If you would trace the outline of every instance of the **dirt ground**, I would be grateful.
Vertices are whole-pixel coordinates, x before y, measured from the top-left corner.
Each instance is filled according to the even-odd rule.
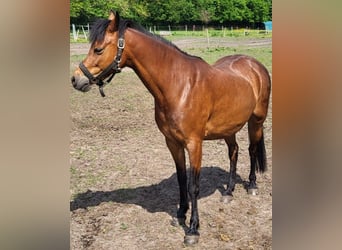
[[[234,200],[227,205],[220,202],[221,193],[227,182],[229,174],[229,163],[226,144],[222,140],[204,141],[199,200],[200,232],[201,236],[198,244],[190,248],[183,245],[184,231],[182,227],[171,226],[172,217],[176,215],[179,193],[174,163],[166,146],[163,135],[159,131],[154,120],[154,109],[153,98],[133,72],[127,71],[117,75],[104,90],[107,96],[103,99],[96,88],[85,94],[70,88],[71,129],[70,134],[70,193],[70,223],[71,249],[185,249],[272,249],[272,102],[270,105],[269,114],[264,126],[268,165],[268,172],[256,175],[259,192],[258,196],[248,196],[244,187],[248,179],[249,170],[248,141],[246,126],[236,135],[240,147],[237,171],[239,180],[234,191]],[[71,44],[71,54],[86,54],[89,48],[87,44]],[[187,225],[189,225],[190,209],[187,215]],[[77,65],[72,62],[71,69]]]

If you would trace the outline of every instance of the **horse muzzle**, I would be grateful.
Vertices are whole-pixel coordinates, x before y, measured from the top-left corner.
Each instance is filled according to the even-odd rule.
[[[83,76],[72,76],[71,81],[74,88],[78,90],[83,92],[87,92],[91,89],[91,85],[88,78],[87,78]]]

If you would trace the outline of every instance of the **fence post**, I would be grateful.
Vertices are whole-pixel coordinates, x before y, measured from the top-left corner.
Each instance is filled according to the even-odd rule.
[[[82,29],[85,39],[88,39],[88,36],[83,26],[84,25],[81,25]]]
[[[75,41],[77,41],[78,38],[77,35],[75,24],[72,24],[73,39]]]
[[[209,32],[207,27],[206,29],[207,41],[207,46],[209,50],[210,45],[209,36]]]

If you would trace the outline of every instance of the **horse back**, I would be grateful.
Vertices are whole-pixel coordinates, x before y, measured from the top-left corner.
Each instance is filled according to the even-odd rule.
[[[256,102],[268,103],[270,92],[271,87],[271,83],[270,76],[268,71],[264,65],[254,58],[246,55],[232,55],[224,57],[220,59],[212,65],[214,68],[229,74],[235,74],[244,79],[249,83],[253,90]]]

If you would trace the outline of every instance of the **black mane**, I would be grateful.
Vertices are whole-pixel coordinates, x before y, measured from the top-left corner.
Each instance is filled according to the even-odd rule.
[[[92,26],[90,32],[89,38],[89,42],[92,44],[96,42],[97,41],[102,42],[104,38],[106,30],[110,22],[110,20],[106,19],[98,19]]]
[[[186,55],[194,57],[197,57],[188,54],[180,49],[175,45],[171,42],[164,38],[156,34],[154,34],[148,31],[140,25],[130,20],[125,20],[127,19],[120,18],[119,21],[119,34],[123,34],[126,28],[129,27],[138,31],[146,35],[162,42],[165,44],[174,48]],[[110,20],[106,19],[98,19],[92,26],[90,32],[89,40],[91,44],[98,42],[96,41],[102,42],[104,38],[106,30],[110,22]]]

